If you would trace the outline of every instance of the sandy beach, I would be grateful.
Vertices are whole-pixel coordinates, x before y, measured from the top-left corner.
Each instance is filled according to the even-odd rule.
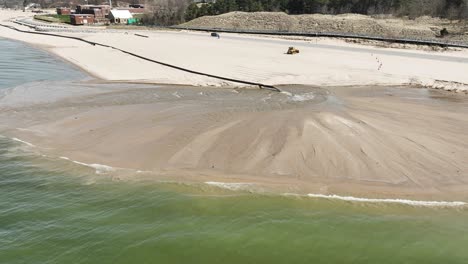
[[[442,52],[374,47],[327,39],[303,41],[223,34],[220,39],[210,37],[207,33],[156,31],[137,32],[149,36],[145,38],[134,35],[136,31],[104,31],[96,33],[59,33],[117,47],[152,59],[211,74],[279,86],[284,93],[243,88],[238,84],[192,74],[144,61],[112,49],[94,46],[75,40],[21,33],[0,26],[0,36],[26,42],[43,48],[80,67],[103,81],[147,83],[112,90],[105,84],[94,84],[96,89],[45,101],[16,89],[0,100],[2,128],[7,135],[31,144],[45,154],[89,164],[101,164],[122,178],[137,174],[162,180],[241,183],[286,193],[342,194],[363,197],[468,201],[468,102],[465,91],[468,80],[468,50],[451,50]],[[290,45],[300,49],[300,55],[290,56],[284,54]],[[15,17],[23,14],[0,10],[0,17]],[[420,88],[420,85],[455,90],[459,93]],[[28,28],[6,21],[0,23],[24,29]],[[150,84],[171,84],[171,86],[154,86]],[[48,87],[49,92],[56,88]]]
[[[90,41],[113,46],[152,59],[197,71],[220,76],[273,85],[288,84],[297,84],[331,86],[358,85],[382,85],[421,84],[427,86],[466,91],[468,82],[468,50],[436,52],[406,49],[383,48],[347,43],[341,40],[327,39],[290,40],[231,34],[222,34],[220,39],[210,37],[209,33],[174,31],[156,31],[104,30],[96,29],[94,33],[66,32],[54,32],[63,35],[79,37]],[[75,40],[21,33],[0,26],[0,36],[22,41],[45,48],[51,52],[80,67],[98,78],[111,81],[125,81],[203,86],[241,85],[176,70],[139,59],[109,48],[94,46]],[[32,29],[7,21],[16,17],[32,15],[27,13],[0,10],[0,15],[3,19],[2,23],[24,30]],[[289,45],[299,48],[301,53],[297,56],[284,55]],[[147,38],[136,36],[135,32],[149,37]]]

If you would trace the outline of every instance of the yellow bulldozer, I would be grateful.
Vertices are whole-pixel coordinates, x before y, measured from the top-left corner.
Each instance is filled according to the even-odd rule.
[[[292,55],[300,53],[299,52],[299,50],[293,47],[289,47],[286,54]]]

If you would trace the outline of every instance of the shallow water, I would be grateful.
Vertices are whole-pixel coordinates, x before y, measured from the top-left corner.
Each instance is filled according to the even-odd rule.
[[[25,83],[37,81],[64,80],[70,80],[84,78],[86,75],[81,72],[76,70],[73,66],[67,64],[45,52],[31,47],[23,43],[11,41],[6,39],[0,38],[0,90],[6,88]]]
[[[468,211],[465,207],[449,208],[418,207],[394,204],[348,202],[322,199],[264,194],[225,190],[204,184],[191,185],[138,180],[116,181],[111,173],[96,174],[94,169],[56,158],[44,157],[25,144],[0,137],[0,263],[222,263],[468,263]],[[50,67],[43,76],[55,80],[63,76],[80,76],[72,68],[40,52],[41,56],[10,55],[15,58],[23,56],[24,65],[35,65],[49,59]],[[9,84],[2,83],[4,87],[40,79],[28,78],[37,72],[26,66],[11,71]],[[25,48],[24,44],[8,42],[11,51]],[[10,64],[2,56],[0,74]],[[0,40],[0,51],[6,43]],[[26,72],[35,72],[26,78]]]

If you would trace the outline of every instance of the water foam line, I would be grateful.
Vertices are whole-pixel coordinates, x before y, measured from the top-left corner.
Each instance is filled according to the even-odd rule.
[[[10,139],[12,139],[12,140],[22,143],[31,147],[34,147],[34,145],[30,143],[14,137]]]
[[[401,199],[369,198],[365,198],[349,196],[330,195],[318,194],[310,194],[304,195],[292,193],[283,193],[282,196],[307,197],[321,199],[337,200],[344,201],[362,203],[369,203],[392,204],[400,204],[412,206],[433,207],[460,207],[468,205],[468,203],[460,201],[425,201],[415,200]],[[249,183],[230,183],[209,181],[204,184],[206,184],[220,188],[229,190],[234,191],[246,190],[247,187],[250,187],[255,184]]]
[[[403,199],[387,199],[369,198],[365,198],[349,196],[330,195],[318,194],[307,194],[307,197],[316,198],[337,200],[353,202],[374,203],[386,203],[401,204],[415,206],[438,207],[458,207],[467,205],[467,202],[457,201],[423,201]]]
[[[254,184],[248,183],[229,183],[219,182],[209,181],[204,183],[206,184],[220,188],[236,191],[244,189],[246,187],[252,186]]]
[[[99,164],[89,164],[81,162],[76,161],[72,161],[73,163],[84,166],[89,167],[95,169],[95,170],[97,174],[101,174],[109,172],[115,171],[115,168],[114,168],[110,166]]]

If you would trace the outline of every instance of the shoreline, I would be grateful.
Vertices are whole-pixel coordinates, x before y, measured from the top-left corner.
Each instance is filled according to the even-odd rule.
[[[448,208],[466,208],[468,201],[430,200],[414,200],[418,197],[382,197],[378,195],[372,195],[368,197],[363,196],[357,197],[344,194],[340,195],[336,194],[306,193],[294,193],[288,192],[284,193],[276,191],[272,189],[268,189],[267,185],[262,185],[262,182],[219,182],[214,180],[226,179],[224,178],[216,178],[209,181],[175,181],[172,183],[181,184],[204,184],[218,188],[236,192],[245,192],[268,195],[276,195],[288,197],[297,197],[332,200],[338,200],[346,202],[370,204],[398,204],[417,207]],[[108,175],[120,170],[129,170],[124,168],[116,168],[101,164],[90,164],[72,160],[67,157],[53,157],[41,154],[41,156],[57,159],[57,161],[62,160],[68,161],[75,164],[94,169],[97,175]],[[10,140],[18,142],[30,148],[37,148],[33,144],[17,138],[10,138]],[[113,176],[113,180],[121,181],[132,180],[142,180],[133,178],[122,178],[118,176]],[[167,179],[162,179],[156,180],[162,183],[172,182]],[[146,172],[137,170],[135,173],[140,174]],[[1,139],[6,137],[0,135]],[[156,179],[150,179],[153,181]]]
[[[339,194],[303,193],[293,193],[289,192],[283,193],[273,189],[269,189],[267,183],[263,182],[236,182],[232,181],[226,182],[213,181],[215,180],[226,179],[221,177],[206,181],[201,180],[193,181],[175,181],[172,183],[181,184],[204,184],[218,188],[236,192],[245,192],[268,195],[276,195],[288,197],[300,197],[317,199],[338,200],[346,202],[362,203],[367,204],[398,204],[417,207],[450,208],[465,208],[468,203],[468,201],[444,200],[416,200],[417,197],[384,197],[377,195],[371,195],[367,197],[362,196],[358,197],[347,194],[337,195]],[[97,175],[111,175],[117,171],[126,170],[130,170],[123,168],[117,168],[101,164],[90,164],[73,160],[67,157],[53,157],[41,154],[41,156],[56,159],[57,161],[62,160],[68,161],[75,164],[94,169]],[[26,141],[16,138],[9,138],[10,140],[18,142],[30,148],[36,148],[38,147]],[[121,181],[134,180],[141,180],[143,179],[132,177],[126,178],[117,175],[112,176],[113,180]],[[162,183],[171,182],[169,178],[156,180]],[[133,173],[141,174],[146,172],[137,170]],[[2,134],[0,138],[5,138]],[[153,181],[156,179],[150,179]],[[418,197],[423,198],[423,196]]]
[[[23,40],[19,40],[14,38],[10,38],[6,36],[0,36],[2,38],[12,41],[17,41],[32,48],[34,48],[41,51],[46,53],[50,56],[63,63],[68,65],[74,69],[74,70],[79,71],[86,75],[87,78],[79,81],[105,81],[107,81],[99,76],[76,63],[74,61],[68,60],[65,57],[61,56],[55,52],[54,53],[53,47],[48,46],[35,43],[33,43]]]

